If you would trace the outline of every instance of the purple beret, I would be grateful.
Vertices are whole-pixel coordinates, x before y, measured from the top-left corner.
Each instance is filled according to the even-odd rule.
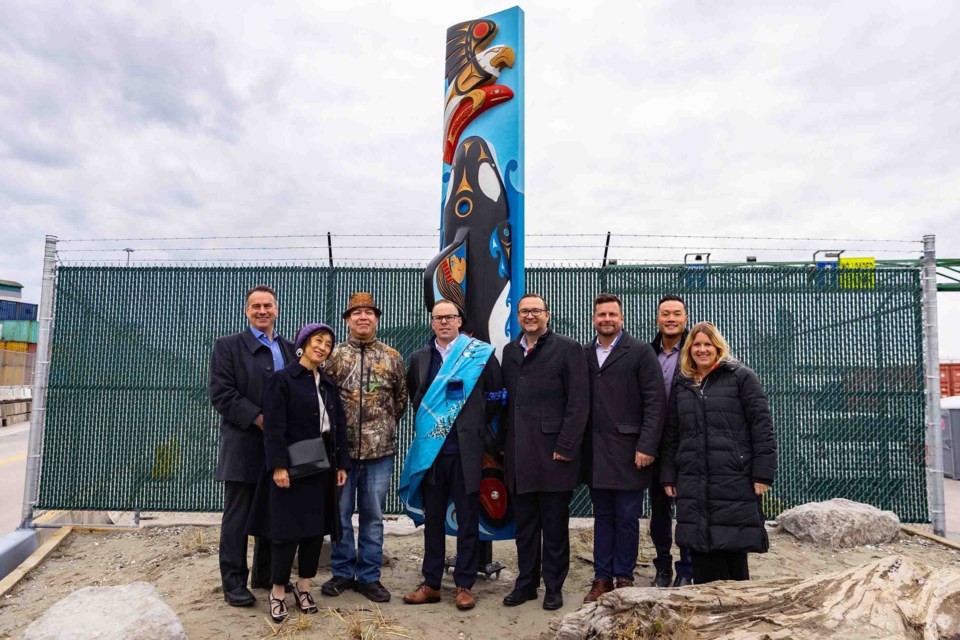
[[[328,331],[331,335],[333,343],[336,344],[336,338],[334,330],[328,325],[324,323],[309,323],[300,328],[297,334],[295,345],[295,349],[301,349],[303,346],[311,336],[319,331]]]

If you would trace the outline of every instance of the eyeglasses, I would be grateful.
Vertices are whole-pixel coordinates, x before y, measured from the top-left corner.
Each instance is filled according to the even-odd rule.
[[[433,315],[432,320],[437,323],[452,322],[460,317],[459,315],[449,314],[451,315]]]
[[[540,308],[533,308],[529,309],[518,309],[518,315],[522,317],[530,316],[534,317],[538,317],[546,311],[546,309]]]

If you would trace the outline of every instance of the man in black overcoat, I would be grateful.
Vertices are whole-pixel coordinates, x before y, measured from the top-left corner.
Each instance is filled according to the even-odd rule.
[[[603,293],[595,298],[592,320],[597,333],[596,338],[584,346],[590,377],[590,412],[584,444],[584,478],[589,487],[594,510],[594,582],[583,602],[594,602],[603,594],[618,588],[633,586],[633,573],[636,567],[639,543],[639,520],[642,510],[644,489],[650,486],[652,466],[657,455],[663,426],[664,392],[661,370],[652,346],[634,338],[622,329],[624,320],[621,301],[615,294]]]
[[[261,284],[247,292],[245,311],[250,326],[239,333],[219,338],[215,344],[209,368],[209,390],[212,405],[221,416],[221,443],[215,478],[224,485],[224,507],[221,529],[219,561],[225,601],[232,606],[250,606],[256,601],[246,586],[248,574],[246,526],[257,483],[264,470],[262,395],[265,381],[272,374],[294,360],[293,345],[274,331],[278,310],[275,291]],[[256,537],[251,582],[253,588],[270,589],[270,563],[269,542]]]
[[[665,393],[668,407],[671,394],[680,375],[680,352],[688,334],[687,328],[688,316],[685,302],[679,295],[667,294],[658,302],[656,322],[659,330],[651,343],[662,370]],[[653,464],[650,488],[650,535],[656,550],[654,562],[656,574],[651,586],[670,587],[673,576],[671,551],[673,544],[673,500],[666,495],[660,481],[660,459]],[[672,584],[673,588],[693,584],[693,564],[690,550],[679,546],[679,558],[676,562],[676,577]],[[665,422],[667,411],[666,407],[663,416]]]
[[[456,588],[455,606],[463,611],[475,607],[475,599],[471,591],[476,580],[479,560],[479,542],[480,490],[485,436],[489,424],[501,409],[502,378],[500,365],[494,352],[489,357],[478,380],[460,411],[435,460],[422,483],[424,511],[424,556],[422,566],[423,582],[416,590],[403,596],[406,604],[421,604],[439,601],[441,581],[445,567],[445,521],[449,501],[453,500],[457,521],[457,550],[454,577]],[[428,345],[411,354],[407,375],[407,385],[415,416],[424,397],[433,383],[458,337],[462,321],[460,310],[451,302],[441,300],[434,305],[430,322],[434,333]]]
[[[580,452],[589,406],[589,391],[586,359],[581,345],[548,329],[550,314],[546,301],[539,295],[527,294],[517,303],[522,336],[504,346],[502,372],[508,395],[508,418],[504,446],[507,485],[514,505],[518,559],[518,577],[513,591],[504,598],[504,605],[514,606],[536,598],[542,574],[546,590],[542,608],[549,610],[563,607],[562,588],[569,569],[569,504],[573,491],[579,482]]]

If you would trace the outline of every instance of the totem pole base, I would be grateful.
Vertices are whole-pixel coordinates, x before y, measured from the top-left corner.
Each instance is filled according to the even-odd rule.
[[[478,575],[490,580],[491,576],[495,579],[499,579],[500,573],[504,567],[500,562],[493,560],[492,549],[492,541],[479,541],[479,560]],[[447,571],[454,569],[456,562],[456,556],[445,557],[445,567]]]

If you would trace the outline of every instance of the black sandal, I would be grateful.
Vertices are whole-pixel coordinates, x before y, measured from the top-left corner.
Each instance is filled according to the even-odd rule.
[[[284,599],[273,597],[271,592],[269,599],[270,607],[270,615],[274,622],[281,623],[288,617],[288,610]]]
[[[309,591],[300,591],[295,584],[293,587],[293,593],[296,599],[298,607],[303,613],[310,614],[318,613],[318,607]]]

